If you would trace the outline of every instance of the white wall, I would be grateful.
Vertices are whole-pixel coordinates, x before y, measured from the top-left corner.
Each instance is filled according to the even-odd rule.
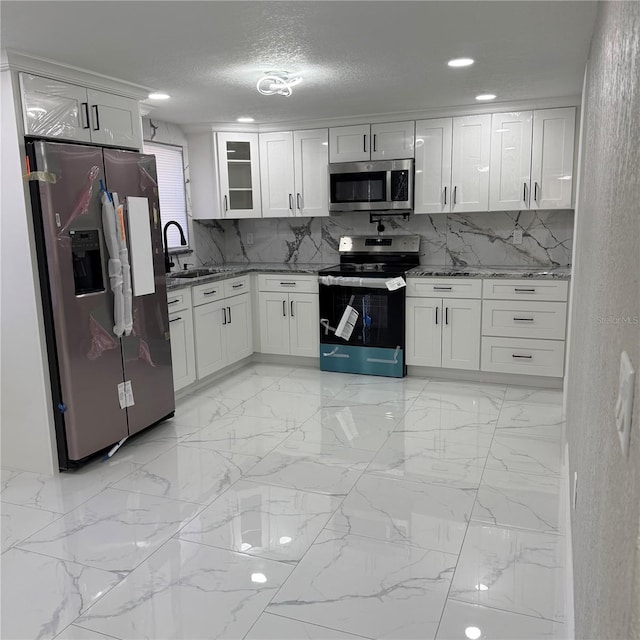
[[[626,350],[638,372],[640,362],[640,2],[604,2],[600,4],[588,67],[585,95],[580,185],[576,222],[576,247],[571,318],[571,346],[569,354],[567,394],[567,425],[571,473],[578,472],[577,508],[572,512],[575,628],[576,638],[640,638],[640,592],[634,590],[634,571],[640,571],[638,536],[640,513],[640,375],[637,375],[629,456],[622,456],[614,419],[621,351]],[[636,589],[640,589],[640,576],[635,577]],[[636,628],[632,630],[634,611]]]
[[[17,124],[10,71],[4,70],[0,72],[1,90],[0,117],[1,123],[0,268],[0,393],[1,463],[3,467],[45,473],[55,473],[58,467],[53,421],[49,406],[50,395],[41,319],[39,288],[33,250],[33,236],[29,210],[25,202],[26,190],[22,179],[23,155]]]

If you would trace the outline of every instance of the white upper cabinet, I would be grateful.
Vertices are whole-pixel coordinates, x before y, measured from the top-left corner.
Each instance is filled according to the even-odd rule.
[[[489,207],[491,211],[529,209],[531,189],[531,148],[533,111],[492,114]]]
[[[124,97],[89,89],[87,94],[90,111],[91,135],[93,143],[113,146],[138,147],[138,141],[142,141],[142,124],[137,101]]]
[[[314,216],[328,216],[328,129],[319,129],[291,132],[263,133],[259,135],[262,202],[262,217]]]
[[[217,135],[217,154],[222,212],[222,216],[226,218],[248,218],[261,217],[262,213],[260,190],[260,168],[258,158],[258,134],[250,133],[219,133]]]
[[[491,129],[491,114],[453,117],[452,183],[452,212],[485,211],[489,210],[489,172]]]
[[[295,216],[294,196],[295,192],[294,177],[294,155],[293,136],[292,132],[280,132],[276,133],[263,133],[259,135],[262,206],[262,217],[278,217]]]
[[[365,161],[370,159],[370,124],[359,125],[329,128],[329,139],[330,163]]]
[[[313,129],[293,132],[293,143],[295,198],[295,207],[296,215],[303,216],[328,216],[328,166],[329,154],[327,129]]]
[[[414,157],[414,121],[407,122],[387,123],[368,125],[370,124],[329,128],[329,158],[331,163],[344,162],[352,162],[383,159],[402,159]]]
[[[414,158],[415,125],[414,121],[408,121],[406,122],[399,122],[376,124],[371,124],[370,160],[398,159]]]
[[[69,140],[137,149],[142,149],[142,127],[138,102],[134,99],[85,88],[81,86],[29,74],[21,73],[20,78],[25,134],[34,136]]]
[[[446,212],[450,211],[451,203],[451,170],[452,136],[453,123],[452,118],[440,118],[416,122],[415,167],[415,185],[414,214],[426,214]]]
[[[530,209],[567,209],[572,207],[572,196],[575,124],[575,107],[534,111],[533,124],[532,168],[531,173],[532,193]]]

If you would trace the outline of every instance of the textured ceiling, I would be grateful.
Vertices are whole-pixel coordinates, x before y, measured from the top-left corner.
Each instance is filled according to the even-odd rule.
[[[65,63],[168,92],[172,99],[155,107],[153,115],[178,123],[232,122],[238,115],[251,115],[260,123],[330,118],[416,110],[472,104],[477,93],[493,92],[500,101],[579,95],[595,17],[595,2],[486,2],[478,0],[471,2],[345,2],[243,2],[136,1],[120,2],[14,2],[2,0],[2,46]],[[259,95],[254,85],[263,72],[275,67],[301,73],[305,79],[290,98]],[[475,58],[477,63],[468,69],[450,70],[446,60],[462,55]]]

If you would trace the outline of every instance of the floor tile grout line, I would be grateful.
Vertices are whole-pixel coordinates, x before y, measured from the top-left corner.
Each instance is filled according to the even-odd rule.
[[[101,632],[97,632],[77,624],[76,625],[75,621],[70,623],[53,638],[53,640],[57,640],[64,633],[72,627],[76,627],[92,633],[98,633],[108,639],[119,640],[123,639]]]
[[[486,463],[488,458],[492,443],[495,436],[495,429],[487,453],[485,460],[485,464],[475,493],[474,500],[469,512],[469,519],[467,523],[461,546],[457,556],[457,558],[449,586],[440,615],[440,617],[434,638],[437,639],[440,628],[446,607],[447,602],[449,599],[453,583],[458,567],[464,546],[469,530],[473,511],[476,503],[479,490],[486,467]],[[502,408],[504,401],[504,397],[506,393],[507,386],[505,385],[504,393],[503,394],[499,414]]]
[[[349,632],[336,628],[309,622],[281,614],[282,613],[266,612],[267,615],[271,615],[314,627],[325,629],[352,636],[365,640],[374,640],[366,636],[349,631]],[[264,611],[258,618],[244,637],[249,634],[262,615],[266,615]]]
[[[453,597],[448,597],[447,599],[458,603],[481,607],[488,610],[511,614],[513,615],[520,616],[534,620],[543,621],[555,624],[561,625],[565,624],[564,620],[560,621],[540,616],[536,616],[517,611],[513,611],[508,609],[504,609],[480,603],[473,603]]]

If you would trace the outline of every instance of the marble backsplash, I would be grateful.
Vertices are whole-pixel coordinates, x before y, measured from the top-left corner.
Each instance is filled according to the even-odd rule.
[[[461,214],[413,215],[407,221],[399,217],[384,217],[385,231],[380,235],[417,234],[421,236],[421,264],[433,266],[474,265],[567,266],[571,264],[573,229],[573,210],[551,210],[546,211],[496,212]],[[376,224],[369,223],[369,213],[350,213],[321,218],[285,218],[207,221],[193,221],[193,246],[198,264],[216,264],[222,262],[276,262],[331,263],[338,261],[338,242],[341,235],[376,235]],[[521,244],[513,244],[512,235],[515,229],[522,230],[523,240]],[[248,245],[247,234],[253,234],[253,243]]]

